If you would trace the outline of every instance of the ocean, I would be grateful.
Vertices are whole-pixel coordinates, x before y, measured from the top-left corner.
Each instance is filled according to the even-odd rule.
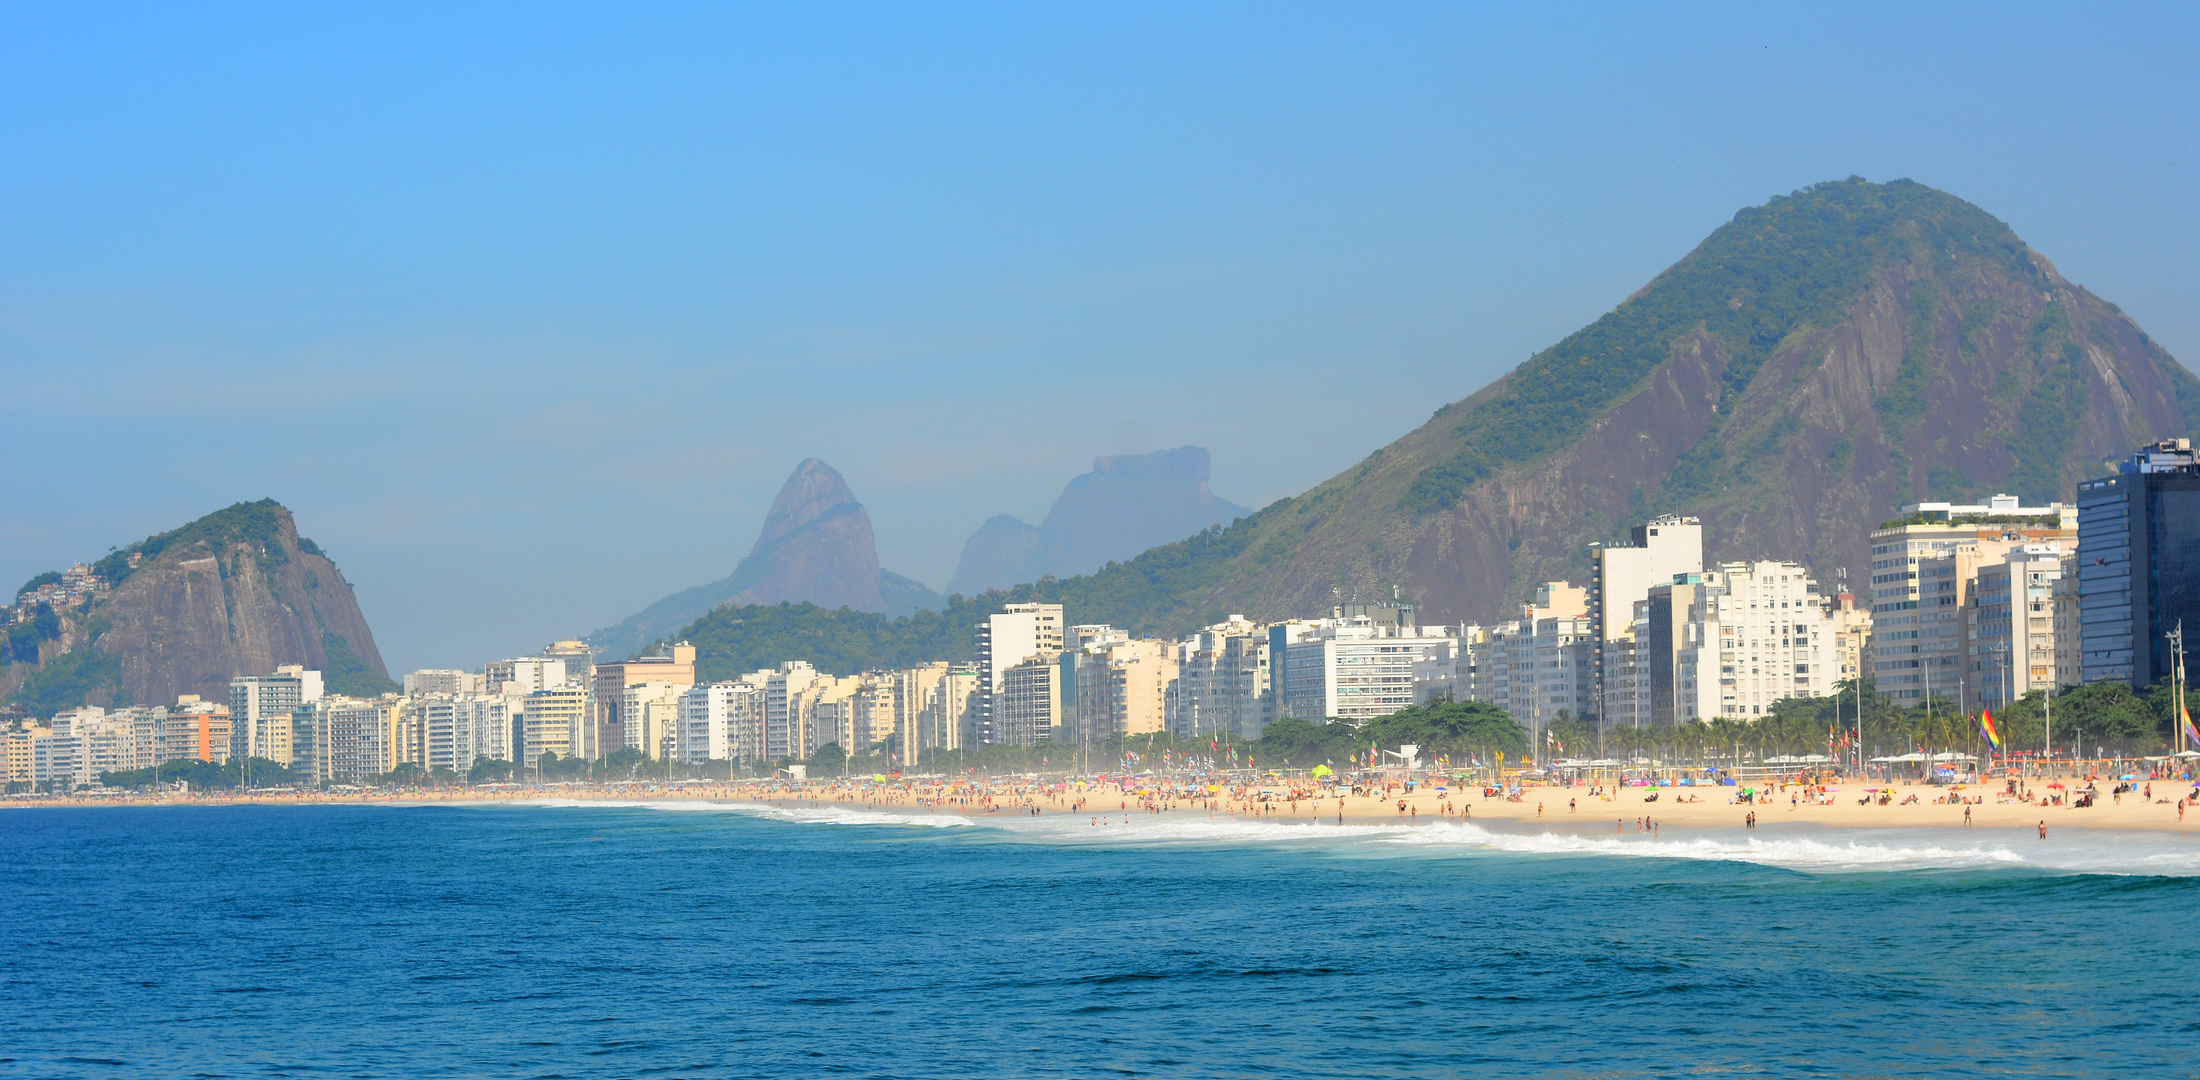
[[[538,803],[529,805],[24,809],[0,815],[0,1077],[1145,1077],[2142,1076],[2200,1076],[2200,841],[2166,834],[1909,830],[1838,832],[1802,826],[1647,836],[1590,829],[1296,825],[1137,815],[1095,828],[1086,816],[956,818],[853,810]]]

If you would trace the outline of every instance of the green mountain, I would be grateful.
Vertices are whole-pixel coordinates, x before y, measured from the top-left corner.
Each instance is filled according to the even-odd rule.
[[[230,679],[241,674],[270,674],[278,665],[295,663],[322,670],[332,691],[368,695],[394,689],[348,582],[316,544],[298,535],[290,512],[272,500],[240,503],[108,555],[92,566],[103,586],[87,604],[55,610],[48,604],[11,630],[8,663],[0,671],[0,695],[38,716],[82,704],[172,704],[184,692],[226,702]],[[31,589],[60,575],[44,574],[25,586]]]
[[[1545,579],[1586,580],[1589,543],[1622,539],[1629,524],[1666,511],[1703,518],[1708,558],[1792,558],[1827,579],[1841,566],[1859,583],[1869,577],[1868,526],[1895,516],[1902,503],[2014,493],[2033,503],[2071,498],[2075,483],[2149,439],[2185,434],[2200,411],[2200,383],[2113,305],[2069,282],[1999,220],[1961,199],[1907,180],[1876,184],[1854,178],[1817,185],[1742,212],[1612,311],[1313,490],[1238,521],[1077,578],[1039,581],[979,602],[1041,597],[1069,603],[1068,618],[1170,634],[1239,612],[1258,619],[1320,614],[1337,596],[1412,597],[1428,622],[1499,621]]]

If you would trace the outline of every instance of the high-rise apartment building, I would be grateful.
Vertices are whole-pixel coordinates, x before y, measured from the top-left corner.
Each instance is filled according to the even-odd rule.
[[[189,759],[224,764],[228,761],[231,747],[231,710],[225,705],[203,701],[198,694],[179,695],[177,706],[169,713],[157,753],[162,761]]]
[[[424,766],[430,769],[445,769],[464,777],[479,760],[511,761],[513,753],[512,718],[515,713],[515,699],[499,694],[457,692],[422,694],[417,703],[425,743]]]
[[[2168,675],[2173,662],[2169,634],[2183,626],[2193,637],[2200,637],[2200,461],[2187,438],[2178,438],[2146,446],[2120,465],[2116,475],[2080,483],[2078,566],[2082,677],[2087,683],[2115,678],[2144,690]]]
[[[589,721],[591,691],[587,688],[569,683],[532,692],[521,699],[521,719],[519,725],[518,764],[530,767],[538,762],[544,752],[554,753],[561,759],[573,757],[575,737]]]
[[[1001,692],[996,696],[993,742],[999,745],[1028,747],[1042,741],[1062,738],[1062,667],[1057,656],[1041,654],[1010,667],[1003,675]]]
[[[822,674],[812,687],[807,699],[810,719],[810,752],[829,743],[838,745],[852,757],[867,750],[867,744],[861,742],[866,709],[862,700],[864,681],[860,676],[840,677]]]
[[[761,756],[764,721],[764,690],[761,677],[700,685],[690,687],[682,697],[681,727],[676,754],[678,760],[691,764],[714,760],[753,760]]]
[[[569,681],[569,673],[564,658],[519,657],[489,662],[481,678],[487,692],[521,696],[541,690],[562,687]],[[431,677],[422,681],[430,686],[429,692],[464,692],[465,683],[460,680],[447,680],[435,677],[444,673],[422,672],[415,675]],[[409,675],[407,686],[410,694],[413,678]],[[437,689],[447,683],[449,689]],[[458,671],[451,675],[465,675]]]
[[[1149,639],[1090,641],[1079,655],[1074,669],[1077,729],[1071,740],[1081,746],[1096,746],[1110,737],[1161,731],[1165,728],[1167,687],[1178,675],[1173,643]]]
[[[921,718],[928,708],[949,668],[948,661],[939,661],[893,672],[894,729],[896,736],[896,747],[905,769],[917,765],[931,744],[925,742]]]
[[[294,711],[292,727],[294,755],[290,770],[313,783],[357,784],[394,769],[400,760],[401,724],[406,704],[394,694],[371,700],[329,694]]]
[[[1415,664],[1430,659],[1439,649],[1451,647],[1445,627],[1424,627],[1405,622],[1388,626],[1377,625],[1370,615],[1346,616],[1340,607],[1330,618],[1300,625],[1284,648],[1280,672],[1271,671],[1271,693],[1275,679],[1282,680],[1283,714],[1320,724],[1336,717],[1358,722],[1415,705]]]
[[[917,734],[918,749],[912,757],[912,763],[937,760],[933,755],[959,751],[968,739],[974,741],[977,704],[985,676],[975,664],[951,664],[940,676],[936,685],[930,690],[920,713]]]
[[[317,702],[323,695],[323,673],[294,665],[283,665],[272,675],[239,677],[231,680],[231,757],[251,756],[288,763],[292,756],[291,744],[295,741],[288,729],[287,716],[301,705]],[[282,758],[272,756],[279,748]],[[282,724],[273,722],[284,717]]]
[[[2078,686],[2083,682],[2083,638],[2081,616],[2081,585],[2079,561],[2074,553],[2067,553],[2063,556],[2059,579],[2055,581],[2052,596],[2053,625],[2055,642],[2055,686],[2060,687]]]
[[[978,666],[985,677],[978,720],[979,741],[989,744],[994,743],[995,698],[1002,691],[1007,670],[1036,656],[1058,657],[1064,647],[1063,609],[1061,604],[1020,603],[1007,605],[1002,612],[991,615],[977,626]]]
[[[1187,637],[1177,645],[1178,675],[1167,696],[1167,729],[1180,737],[1193,738],[1216,733],[1226,733],[1249,739],[1259,738],[1271,716],[1269,636],[1265,629],[1236,614]]]
[[[1835,645],[1835,680],[1839,682],[1861,679],[1869,673],[1870,647],[1874,629],[1871,609],[1859,603],[1854,593],[1843,591],[1834,596],[1826,606],[1832,622],[1829,632]]]
[[[677,759],[683,697],[690,688],[687,683],[644,681],[624,684],[619,711],[625,748],[639,751],[650,760]]]
[[[764,681],[765,699],[764,755],[768,760],[803,759],[811,754],[810,730],[814,699],[813,688],[824,676],[806,661],[787,661],[769,673]]]
[[[621,715],[627,684],[646,682],[668,683],[684,687],[695,685],[696,649],[685,642],[677,642],[669,646],[663,653],[641,657],[629,661],[594,665],[589,680],[593,690],[590,730],[576,740],[582,749],[599,756],[627,746],[623,732],[626,718]]]
[[[1699,573],[1703,570],[1702,525],[1696,517],[1665,516],[1631,527],[1629,544],[1592,545],[1590,580],[1586,593],[1585,618],[1587,625],[1589,699],[1574,711],[1594,717],[1624,709],[1631,722],[1637,709],[1633,634],[1637,603],[1646,600],[1651,588],[1672,582],[1675,575]],[[1608,654],[1620,652],[1617,677],[1607,676]],[[1612,694],[1620,695],[1608,703],[1604,699]]]
[[[1979,567],[2001,562],[2008,553],[2029,544],[2059,544],[2065,552],[2078,546],[2078,507],[2057,503],[2044,507],[2023,507],[2015,496],[1995,495],[1983,506],[1925,502],[1905,507],[1905,517],[1872,531],[1871,602],[1874,636],[1870,663],[1878,694],[1904,704],[1915,704],[1927,694],[1969,697],[1968,631],[1965,616],[1970,591]]]
[[[1469,648],[1469,662],[1474,668],[1487,672],[1487,679],[1477,681],[1478,700],[1504,708],[1539,737],[1543,727],[1563,714],[1579,717],[1594,715],[1592,669],[1594,635],[1587,613],[1588,591],[1563,580],[1540,584],[1532,603],[1522,607],[1519,618],[1488,627]]]
[[[2057,651],[2054,595],[2066,558],[2059,545],[2027,545],[2006,554],[2002,561],[1980,566],[1966,613],[1968,674],[1966,709],[1973,703],[2000,708],[2034,690],[2053,691],[2057,685]]]
[[[1650,642],[1653,723],[1684,723],[1716,717],[1756,718],[1783,698],[1828,696],[1837,683],[1838,647],[1831,639],[1834,623],[1815,580],[1801,564],[1761,561],[1728,563],[1652,590],[1646,609],[1645,632]]]

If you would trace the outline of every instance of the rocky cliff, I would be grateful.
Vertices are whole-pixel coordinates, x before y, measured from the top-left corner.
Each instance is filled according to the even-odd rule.
[[[844,607],[859,611],[898,614],[940,606],[940,597],[919,583],[880,568],[870,519],[838,471],[813,457],[800,463],[779,490],[751,550],[727,578],[664,598],[615,625],[589,635],[587,640],[600,654],[624,656],[687,625],[723,604],[811,603],[828,610]]]
[[[1212,459],[1204,447],[1188,446],[1141,455],[1096,457],[1092,471],[1072,479],[1039,525],[1033,526],[1007,515],[991,517],[967,543],[948,591],[970,594],[1036,580],[1047,575],[1063,577],[1090,573],[1113,561],[1128,560],[1151,547],[1187,537],[1211,526],[1228,524],[1251,512],[1213,494],[1208,487]]]
[[[171,704],[179,694],[192,693],[226,702],[229,681],[240,674],[265,674],[286,663],[324,670],[333,689],[356,694],[394,688],[348,582],[316,545],[298,536],[291,512],[271,500],[235,505],[112,554],[94,567],[108,588],[87,606],[64,614],[62,633],[35,665],[16,664],[9,670],[15,699],[39,712],[79,704]]]

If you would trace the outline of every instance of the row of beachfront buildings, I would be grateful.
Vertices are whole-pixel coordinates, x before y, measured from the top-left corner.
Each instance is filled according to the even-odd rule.
[[[699,679],[695,649],[683,643],[632,660],[597,664],[585,642],[565,641],[473,671],[421,670],[406,677],[403,692],[367,698],[325,693],[320,673],[295,666],[233,680],[228,703],[186,698],[169,707],[73,710],[4,736],[10,780],[75,779],[183,758],[273,760],[314,781],[357,782],[407,764],[465,774],[479,760],[599,759],[621,751],[682,762],[807,760],[830,743],[851,754],[881,753],[897,768],[946,767],[941,758],[983,744],[1089,750],[1115,737],[1165,731],[1184,737],[1257,737],[1278,717],[1361,721],[1444,696],[1501,706],[1536,732],[1569,716],[1611,728],[1762,716],[1780,699],[1825,696],[1861,674],[1900,704],[1935,695],[1992,707],[2040,690],[2113,679],[2150,687],[2172,664],[2169,634],[2189,612],[2200,630],[2200,464],[2186,439],[2146,447],[2113,476],[2082,483],[2076,503],[2031,507],[1999,494],[1982,504],[1919,503],[1872,531],[1868,592],[1819,581],[1803,564],[1767,560],[1706,564],[1699,521],[1668,516],[1634,526],[1628,543],[1592,547],[1588,582],[1544,582],[1514,618],[1492,625],[1420,625],[1408,603],[1340,604],[1323,618],[1258,622],[1235,616],[1176,640],[1141,637],[1108,625],[1070,624],[1060,604],[1010,604],[975,627],[975,660],[835,675],[798,659],[728,679]]]

